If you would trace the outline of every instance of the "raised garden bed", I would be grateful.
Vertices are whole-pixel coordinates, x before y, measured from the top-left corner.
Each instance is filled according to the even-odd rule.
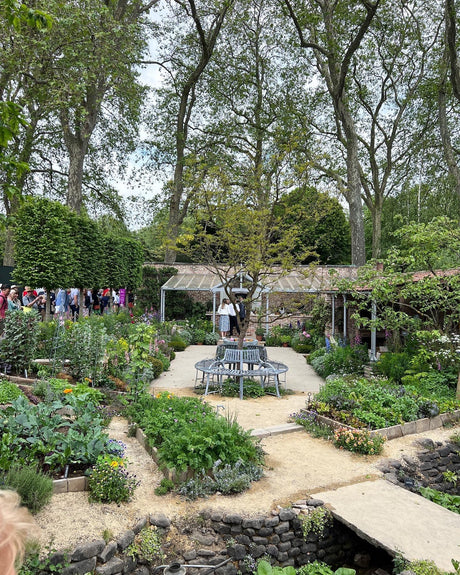
[[[451,412],[440,414],[432,418],[425,418],[388,427],[375,430],[368,430],[371,436],[378,434],[389,440],[404,436],[423,432],[439,428],[449,423],[460,420],[460,410],[456,410]],[[302,409],[301,413],[308,415],[316,422],[321,424],[326,425],[332,429],[347,429],[353,431],[359,431],[358,429],[316,413],[307,409]]]

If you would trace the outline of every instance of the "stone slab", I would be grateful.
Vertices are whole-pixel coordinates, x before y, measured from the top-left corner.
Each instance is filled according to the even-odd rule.
[[[348,526],[360,536],[374,545],[383,548],[393,555],[401,552],[407,560],[432,560],[441,570],[452,571],[451,559],[460,560],[460,515],[452,512],[416,494],[381,479],[355,484],[333,490],[315,493],[315,497],[322,499],[337,519]]]
[[[303,426],[293,423],[287,423],[265,428],[257,429],[252,431],[251,434],[252,436],[261,437],[265,437],[283,434],[295,432],[304,430]]]

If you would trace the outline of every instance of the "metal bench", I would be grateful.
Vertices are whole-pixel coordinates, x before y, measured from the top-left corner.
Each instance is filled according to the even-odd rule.
[[[206,386],[204,395],[208,395],[210,379],[216,377],[221,388],[224,376],[239,378],[239,383],[240,399],[243,399],[244,377],[261,377],[261,386],[265,386],[267,382],[273,381],[275,388],[277,397],[280,397],[279,388],[279,375],[286,372],[288,369],[286,365],[278,362],[272,363],[261,359],[260,354],[258,349],[242,349],[226,348],[223,359],[217,359],[211,362],[204,360],[195,364],[195,368],[206,376]]]

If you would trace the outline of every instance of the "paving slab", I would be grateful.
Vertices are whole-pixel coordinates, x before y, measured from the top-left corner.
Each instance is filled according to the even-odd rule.
[[[159,378],[154,381],[153,389],[172,389],[194,387],[196,374],[194,367],[195,363],[201,360],[214,358],[216,353],[216,346],[190,345],[183,352],[178,351],[169,371],[162,373]],[[269,360],[281,362],[287,365],[289,369],[286,375],[286,387],[296,392],[317,393],[324,382],[307,363],[305,357],[290,348],[278,347],[267,347],[267,353]]]
[[[348,526],[360,536],[372,544],[385,549],[392,555],[401,554],[408,560],[432,560],[439,568],[449,572],[452,571],[451,559],[460,560],[460,515],[452,512],[418,495],[383,480],[377,480],[358,483],[333,490],[315,493],[314,497],[324,501],[337,519]]]

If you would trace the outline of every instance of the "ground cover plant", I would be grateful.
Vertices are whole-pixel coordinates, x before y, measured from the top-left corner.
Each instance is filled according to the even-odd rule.
[[[149,445],[157,447],[159,460],[164,466],[181,471],[188,471],[197,476],[201,473],[211,475],[217,481],[220,473],[248,474],[249,464],[260,466],[263,462],[263,453],[257,442],[248,431],[243,430],[235,420],[217,415],[213,408],[199,398],[177,397],[170,393],[164,392],[155,397],[144,393],[126,407],[126,414],[130,420],[143,429],[148,439]]]
[[[259,381],[256,381],[252,379],[245,379],[243,387],[243,399],[262,397],[266,395],[276,395],[276,390],[275,386],[262,386]],[[229,379],[224,380],[222,386],[210,383],[208,391],[218,393],[224,397],[239,397],[240,391],[240,385],[238,379],[227,378]],[[205,390],[205,386],[203,385],[197,387],[195,391],[198,394],[203,394]],[[288,394],[288,390],[284,389],[283,387],[279,386],[280,395],[284,395]]]

